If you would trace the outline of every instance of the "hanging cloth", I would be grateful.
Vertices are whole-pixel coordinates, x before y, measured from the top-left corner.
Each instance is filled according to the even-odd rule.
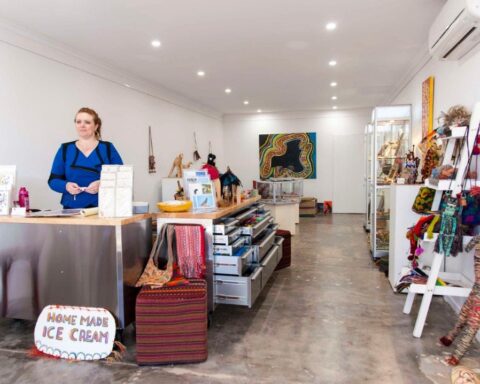
[[[151,126],[149,126],[149,156],[148,160],[149,166],[149,173],[156,173],[155,164],[155,159],[153,151],[153,144],[151,130]]]

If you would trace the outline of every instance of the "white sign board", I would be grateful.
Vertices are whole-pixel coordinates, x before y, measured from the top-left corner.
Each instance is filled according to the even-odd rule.
[[[43,309],[38,319],[35,327],[34,338],[36,347],[44,353],[62,358],[80,360],[96,360],[105,358],[112,352],[116,329],[115,321],[110,312],[102,308],[96,308],[49,305]]]

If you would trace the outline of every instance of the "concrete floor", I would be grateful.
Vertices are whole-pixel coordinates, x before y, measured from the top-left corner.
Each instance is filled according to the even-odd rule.
[[[455,323],[456,315],[441,298],[434,299],[422,340],[411,336],[419,303],[414,304],[413,315],[408,316],[401,313],[405,296],[393,293],[386,278],[371,262],[362,225],[362,215],[334,215],[329,217],[302,218],[299,233],[293,240],[293,267],[277,272],[252,309],[220,306],[213,315],[213,324],[209,331],[209,360],[203,364],[160,367],[137,367],[134,363],[134,338],[131,329],[126,341],[129,351],[126,361],[119,363],[80,363],[29,358],[25,352],[33,343],[33,323],[3,319],[0,323],[0,383],[163,383],[392,383],[440,383],[449,383],[450,368],[440,362],[448,350],[439,346],[436,340]],[[480,350],[476,345],[462,363],[473,368],[480,368]]]

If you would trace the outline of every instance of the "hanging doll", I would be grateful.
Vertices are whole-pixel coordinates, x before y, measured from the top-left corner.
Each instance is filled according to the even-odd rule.
[[[466,247],[467,253],[475,247],[474,261],[475,281],[470,294],[466,301],[462,307],[458,320],[454,328],[445,336],[440,339],[441,343],[446,346],[450,346],[459,334],[460,338],[456,344],[456,347],[452,355],[446,358],[446,362],[450,365],[457,365],[472,343],[480,327],[480,236],[475,236]]]
[[[418,168],[420,161],[420,159],[414,155],[415,146],[413,146],[412,150],[407,152],[406,159],[405,159],[402,171],[400,177],[405,179],[406,184],[415,184],[418,174]]]
[[[221,205],[222,201],[221,189],[220,176],[218,169],[216,167],[216,156],[212,153],[208,153],[207,163],[202,166],[202,169],[205,169],[208,173],[214,185],[216,196],[217,204]]]

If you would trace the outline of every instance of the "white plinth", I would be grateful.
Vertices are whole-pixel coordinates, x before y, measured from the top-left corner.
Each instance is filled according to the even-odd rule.
[[[419,190],[424,185],[391,185],[390,204],[390,220],[389,265],[389,280],[393,289],[402,275],[402,269],[409,266],[408,256],[410,251],[410,243],[406,236],[408,229],[416,224],[421,216],[411,209]]]
[[[299,203],[274,204],[269,204],[265,203],[266,209],[270,210],[275,222],[279,225],[279,229],[286,230],[290,231],[292,235],[296,235],[296,224],[299,220]]]

